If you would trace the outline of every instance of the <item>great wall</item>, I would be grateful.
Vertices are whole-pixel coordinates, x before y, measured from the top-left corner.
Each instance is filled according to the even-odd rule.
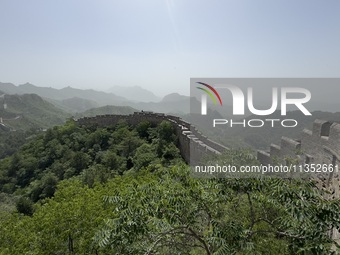
[[[258,160],[263,164],[271,164],[275,161],[285,164],[287,159],[293,159],[297,164],[304,165],[319,164],[332,167],[334,171],[330,171],[325,173],[315,173],[312,175],[313,179],[317,181],[317,186],[327,192],[326,198],[329,200],[340,198],[340,172],[335,171],[340,162],[340,123],[321,120],[315,120],[313,124],[312,130],[304,129],[302,132],[300,140],[296,140],[286,137],[282,137],[280,146],[271,143],[269,152],[262,151],[258,151],[257,156]],[[330,232],[330,235],[339,245],[340,241],[340,233],[334,227]]]
[[[228,148],[209,139],[197,130],[194,126],[180,118],[175,116],[160,113],[146,112],[135,112],[134,114],[126,115],[102,115],[94,117],[86,117],[76,120],[81,125],[89,125],[102,127],[115,125],[121,121],[126,121],[130,125],[136,125],[142,121],[147,121],[153,124],[159,124],[163,121],[166,120],[172,123],[178,137],[179,149],[182,157],[188,164],[193,158],[193,153],[198,159],[208,154],[220,154]]]
[[[340,181],[339,171],[338,173],[336,166],[340,166],[340,123],[320,120],[315,120],[313,124],[313,130],[303,129],[300,140],[296,140],[285,137],[281,137],[281,145],[271,144],[269,152],[262,151],[258,151],[257,156],[258,160],[263,164],[272,164],[276,162],[285,164],[287,159],[295,160],[296,163],[300,165],[309,164],[307,165],[316,164],[321,164],[326,166],[330,166],[335,170],[324,173],[320,172],[313,175],[318,182],[319,187],[330,192],[330,199],[340,197],[340,191],[339,187]]]
[[[299,164],[310,164],[317,163],[335,166],[336,165],[340,166],[340,123],[319,120],[315,120],[313,126],[313,130],[304,129],[300,140],[296,140],[286,137],[282,137],[280,146],[271,143],[269,152],[263,151],[257,151],[257,158],[261,164],[275,164],[275,162],[285,164],[288,157]],[[198,131],[194,126],[180,118],[175,116],[160,113],[146,112],[135,112],[134,114],[126,115],[102,115],[94,117],[86,117],[76,120],[79,125],[94,126],[103,127],[117,125],[120,121],[124,121],[131,125],[136,125],[142,121],[147,121],[153,124],[158,124],[165,120],[171,122],[178,137],[178,146],[183,159],[188,163],[193,162],[193,156],[195,157],[194,161],[208,154],[220,154],[230,148],[224,146],[209,139]],[[319,188],[326,190],[329,194],[327,199],[338,199],[340,196],[340,175],[336,172],[332,172],[315,175]],[[329,233],[335,241],[340,243],[340,234],[335,228]]]
[[[286,137],[282,137],[280,146],[271,143],[269,152],[263,151],[257,151],[257,158],[261,164],[265,165],[270,164],[281,163],[285,164],[286,158],[294,159],[300,164],[311,164],[316,163],[330,165],[340,165],[340,123],[319,120],[315,120],[312,131],[307,129],[303,130],[300,140],[296,140]],[[188,164],[193,161],[193,155],[199,159],[208,154],[220,154],[229,148],[211,140],[198,131],[194,126],[179,117],[162,113],[146,112],[141,111],[128,115],[101,115],[94,117],[86,117],[78,119],[77,123],[81,125],[105,127],[115,125],[121,121],[125,121],[130,125],[136,125],[142,121],[147,121],[153,124],[158,124],[165,120],[169,121],[173,126],[178,136],[178,144],[181,155]],[[340,197],[340,191],[339,186],[340,180],[339,173],[333,172],[327,175],[323,174],[318,176],[321,187],[331,192],[332,196]]]

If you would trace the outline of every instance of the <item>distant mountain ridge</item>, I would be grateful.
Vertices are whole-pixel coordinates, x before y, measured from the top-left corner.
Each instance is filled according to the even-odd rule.
[[[74,98],[66,99],[62,100],[60,106],[58,105],[56,106],[62,107],[64,107],[66,111],[71,112],[83,112],[89,109],[95,108],[99,107],[99,104],[95,101],[81,98],[77,97],[72,97]],[[61,101],[56,101],[56,103],[60,102]]]
[[[60,89],[41,87],[36,86],[29,83],[17,86],[11,83],[0,83],[0,90],[3,90],[7,94],[20,94],[18,95],[33,93],[38,95],[59,108],[72,114],[82,112],[96,107],[100,107],[108,105],[125,106],[129,106],[138,110],[143,110],[167,113],[180,114],[187,114],[190,110],[190,97],[179,95],[177,92],[166,96],[161,100],[151,92],[139,87],[131,87],[126,89],[124,93],[128,93],[130,98],[137,98],[142,99],[143,92],[150,99],[158,100],[155,102],[150,101],[146,102],[142,102],[132,101],[112,93],[107,93],[99,91],[87,89],[87,90],[78,89],[67,87]]]
[[[183,95],[181,95],[177,93],[172,93],[170,94],[169,94],[163,97],[162,102],[173,102],[186,100],[191,98]]]
[[[66,87],[61,89],[57,89],[49,87],[39,87],[29,83],[24,84],[16,86],[10,83],[0,83],[0,90],[1,90],[8,94],[36,94],[40,96],[56,100],[63,100],[73,98],[81,98],[89,100],[101,101],[103,105],[114,102],[119,102],[126,101],[126,99],[111,93],[107,93],[90,89],[83,90],[70,87]]]
[[[17,130],[40,129],[52,127],[58,125],[63,124],[70,115],[43,99],[39,96],[35,94],[13,95],[9,95],[5,94],[0,97],[0,116],[2,125],[10,130]]]
[[[161,100],[161,98],[157,97],[154,93],[139,86],[127,87],[119,86],[115,86],[111,88],[108,91],[123,97],[129,100],[136,102],[157,102]]]
[[[113,114],[118,115],[126,115],[131,114],[139,110],[137,110],[131,107],[127,106],[113,106],[110,105],[106,106],[90,109],[84,112],[80,113],[79,112],[76,116],[77,118],[86,117],[93,117],[99,115]]]

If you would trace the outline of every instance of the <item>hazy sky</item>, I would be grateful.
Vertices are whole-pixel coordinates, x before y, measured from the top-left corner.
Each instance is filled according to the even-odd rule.
[[[137,1],[119,0],[0,0],[0,81],[18,84],[28,82],[41,86],[61,88],[67,86],[105,90],[115,85],[128,86],[138,85],[153,91],[157,96],[173,92],[189,95],[190,77],[340,77],[340,0],[319,1],[309,0],[236,0],[232,1],[196,0],[143,0]]]

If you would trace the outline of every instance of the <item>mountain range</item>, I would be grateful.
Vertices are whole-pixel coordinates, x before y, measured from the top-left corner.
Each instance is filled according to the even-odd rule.
[[[156,96],[151,92],[140,87],[135,87],[125,88],[117,86],[113,87],[110,91],[114,91],[116,93],[98,91],[89,89],[84,90],[70,87],[66,87],[62,89],[58,89],[47,87],[39,87],[29,83],[16,86],[11,83],[0,83],[0,90],[7,94],[17,94],[21,95],[26,94],[36,94],[58,107],[70,113],[76,113],[83,112],[92,108],[100,107],[108,105],[125,106],[129,106],[138,110],[155,111],[167,113],[189,113],[190,97],[180,95],[176,93],[168,95],[161,99]]]
[[[68,87],[61,89],[38,87],[28,83],[22,85],[16,86],[10,83],[0,83],[0,131],[5,130],[37,128],[46,128],[64,123],[66,119],[72,116],[78,118],[86,116],[92,116],[104,114],[129,114],[140,110],[159,112],[176,115],[182,117],[196,126],[210,137],[215,140],[232,147],[249,146],[258,149],[264,149],[272,142],[279,142],[281,136],[288,136],[294,138],[298,136],[303,128],[311,128],[312,123],[315,119],[340,120],[340,113],[334,113],[314,111],[312,117],[300,116],[298,111],[294,111],[288,112],[287,118],[299,120],[299,128],[283,128],[279,126],[275,128],[229,128],[222,126],[218,128],[219,132],[210,132],[210,128],[209,123],[201,116],[200,112],[195,112],[190,115],[190,108],[200,110],[200,101],[194,98],[190,102],[190,97],[173,93],[166,96],[160,100],[154,95],[141,88],[136,89],[144,92],[147,98],[160,101],[139,102],[133,101],[133,97],[126,98],[119,94],[115,94],[92,90],[85,90]],[[233,109],[227,105],[223,108],[212,105],[209,106],[209,117],[214,118],[229,118],[227,110]],[[275,119],[280,119],[280,114],[276,112],[270,116],[266,116]],[[245,116],[246,120],[261,117],[249,115]],[[131,94],[131,89],[126,89],[123,95],[127,95]],[[118,92],[125,90],[114,87],[112,91]]]
[[[36,94],[24,94],[20,95],[16,94],[10,95],[0,91],[0,159],[13,154],[16,151],[28,140],[33,139],[38,134],[57,125],[63,125],[67,119],[71,118],[71,114],[66,112],[62,109],[57,107]],[[138,110],[125,106],[105,106],[103,107],[94,108],[84,112],[75,114],[75,118],[95,116],[95,115],[112,114],[129,114]]]
[[[144,103],[151,102],[158,102],[162,99],[161,98],[156,96],[155,94],[139,86],[127,87],[119,86],[115,86],[111,88],[110,88],[107,92],[116,94],[125,98],[128,100],[135,102],[146,102]]]
[[[60,125],[64,123],[67,118],[71,117],[71,115],[62,110],[58,108],[52,104],[44,100],[39,96],[35,94],[12,95],[2,94],[0,97],[0,119],[2,130],[18,130],[39,129],[43,129],[51,127],[56,125]]]

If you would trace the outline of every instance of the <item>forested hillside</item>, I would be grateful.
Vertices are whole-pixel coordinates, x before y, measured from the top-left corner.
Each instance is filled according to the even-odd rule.
[[[142,122],[135,128],[131,128],[123,122],[115,127],[107,128],[88,128],[78,126],[74,121],[70,121],[66,125],[50,129],[33,141],[25,145],[14,155],[1,161],[0,170],[0,176],[1,191],[9,193],[18,192],[26,194],[34,202],[53,195],[55,187],[58,181],[82,174],[86,183],[92,185],[96,180],[101,182],[117,175],[121,175],[128,170],[132,169],[137,170],[153,162],[167,164],[173,159],[180,158],[176,144],[176,137],[173,133],[171,123],[165,122],[154,128],[149,122]]]
[[[36,94],[25,94],[23,95],[3,95],[0,99],[0,116],[4,125],[11,129],[18,130],[23,130],[48,128],[57,125],[64,124],[66,119],[71,116],[50,103],[44,100]]]
[[[7,95],[0,91],[0,159],[13,154],[21,145],[33,138],[43,130],[58,125],[63,125],[65,122],[71,115],[54,106],[37,95],[33,94],[15,95]]]
[[[190,176],[190,169],[181,158],[177,146],[177,138],[171,124],[165,121],[156,127],[147,122],[142,122],[133,127],[122,122],[113,127],[99,128],[83,127],[70,120],[64,126],[54,127],[23,146],[15,154],[0,161],[0,204],[0,254],[158,254],[162,255],[185,254],[189,255],[248,254],[330,254],[335,247],[328,230],[340,227],[339,215],[340,201],[327,201],[324,193],[316,188],[314,182],[265,178],[249,179],[195,179]],[[259,164],[249,151],[239,150],[229,150],[219,159],[237,166]]]

